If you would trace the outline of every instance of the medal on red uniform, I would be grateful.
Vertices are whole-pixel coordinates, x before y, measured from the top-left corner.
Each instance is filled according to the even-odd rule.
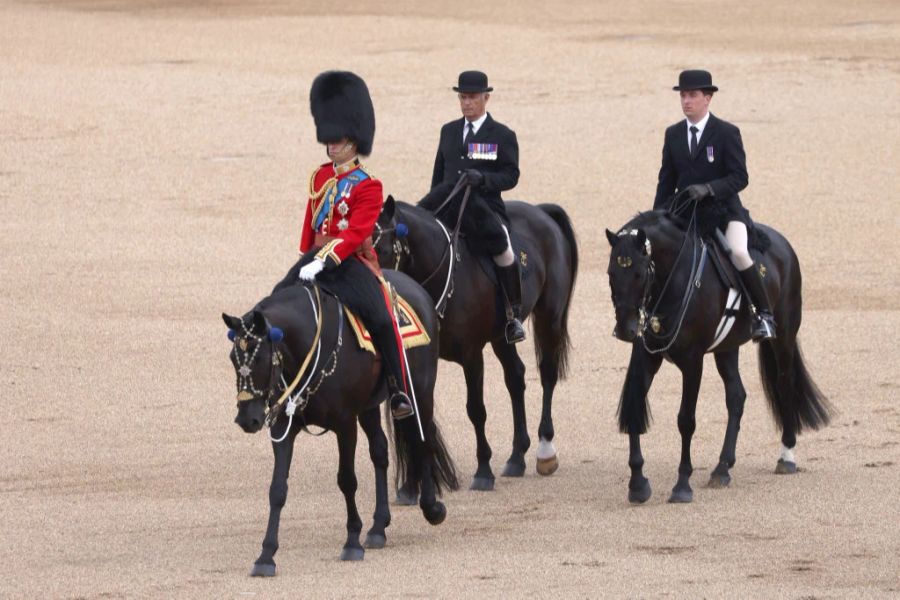
[[[468,143],[468,158],[478,160],[497,160],[498,154],[498,144]]]
[[[707,155],[707,159],[709,163],[715,162],[714,161],[714,150],[713,146],[708,146],[706,147]]]

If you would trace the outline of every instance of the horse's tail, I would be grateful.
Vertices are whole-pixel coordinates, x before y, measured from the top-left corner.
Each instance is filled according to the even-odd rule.
[[[414,451],[421,446],[418,427],[415,417],[408,418],[395,424],[390,411],[390,402],[385,402],[385,419],[388,423],[389,433],[392,428],[393,432],[395,455],[395,487],[408,484],[414,484],[414,489],[418,490],[418,481],[422,474],[417,472],[412,475],[414,481],[407,482],[410,465],[415,465]],[[426,437],[432,459],[431,475],[438,494],[445,488],[454,491],[459,489],[459,483],[454,462],[444,441],[436,422],[432,421],[431,426],[426,429],[429,433]]]
[[[571,341],[568,330],[568,316],[578,271],[579,256],[575,233],[570,220],[564,209],[558,205],[550,203],[538,204],[538,208],[548,215],[559,227],[568,245],[569,253],[570,284],[562,310],[559,331],[535,319],[534,324],[536,361],[540,366],[545,353],[552,352],[557,355],[557,374],[560,379],[565,379],[568,373],[568,363]]]
[[[432,473],[432,477],[439,494],[444,488],[454,491],[459,489],[459,483],[454,462],[450,454],[436,421],[432,421],[429,444],[430,444],[433,458]]]
[[[799,433],[804,426],[816,430],[828,424],[833,410],[829,403],[812,379],[805,366],[798,340],[794,344],[787,373],[781,373],[773,344],[778,340],[772,343],[764,342],[759,343],[759,366],[762,384],[776,423],[781,430],[787,425],[791,425],[795,433]],[[778,385],[779,374],[784,374],[788,379],[787,390],[780,389]]]

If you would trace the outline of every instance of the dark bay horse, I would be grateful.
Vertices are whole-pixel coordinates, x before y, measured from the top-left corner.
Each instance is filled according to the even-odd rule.
[[[376,226],[376,246],[382,266],[404,271],[424,287],[436,304],[443,296],[450,295],[441,322],[440,357],[463,366],[467,389],[467,413],[475,428],[478,466],[471,486],[473,490],[493,490],[495,478],[490,466],[492,451],[485,434],[486,412],[483,395],[483,347],[489,343],[503,367],[505,382],[511,397],[514,428],[512,451],[503,471],[503,476],[523,476],[525,471],[525,454],[530,447],[525,408],[525,367],[514,346],[506,343],[503,332],[505,318],[499,300],[497,287],[464,242],[460,244],[455,255],[450,246],[450,234],[432,213],[422,208],[395,200],[389,195]],[[530,313],[543,392],[542,414],[538,432],[540,442],[537,454],[537,471],[544,475],[552,474],[559,465],[553,444],[552,397],[557,381],[566,377],[569,351],[568,316],[578,265],[578,252],[574,232],[565,210],[554,204],[532,205],[514,201],[506,203],[514,245],[518,239],[524,245],[515,251],[522,268],[523,320]],[[415,490],[405,484],[397,497],[402,504],[414,499]],[[454,260],[452,278],[447,272]]]
[[[643,475],[640,436],[649,426],[647,393],[664,357],[673,363],[682,371],[683,389],[677,424],[683,442],[677,482],[668,501],[689,503],[694,496],[688,480],[693,472],[689,445],[695,429],[695,413],[705,353],[713,351],[718,372],[725,384],[728,419],[720,460],[710,477],[710,487],[725,487],[731,482],[729,471],[734,465],[737,438],[746,394],[739,373],[738,348],[750,340],[751,314],[746,301],[741,302],[730,331],[722,328],[727,302],[736,303],[736,294],[723,284],[712,265],[702,269],[703,242],[691,232],[690,224],[662,210],[639,214],[616,233],[606,230],[611,249],[608,272],[616,318],[615,336],[633,345],[618,412],[620,431],[629,435],[631,476],[628,497],[632,503],[644,503],[651,495],[650,483]],[[756,225],[772,242],[764,254],[751,248],[751,254],[765,268],[765,281],[777,325],[777,338],[758,344],[760,376],[777,425],[782,431],[782,453],[775,470],[779,473],[794,473],[797,469],[793,449],[802,427],[817,429],[829,423],[830,407],[806,370],[797,338],[802,316],[801,275],[798,258],[785,237],[769,227]]]
[[[379,549],[386,544],[385,529],[391,521],[387,484],[388,442],[381,425],[378,405],[388,395],[380,371],[380,359],[358,347],[339,301],[317,289],[297,284],[276,290],[241,318],[222,314],[234,344],[230,357],[236,371],[238,392],[237,424],[248,433],[258,432],[266,423],[271,425],[274,466],[269,494],[270,512],[262,550],[250,575],[275,576],[274,555],[277,551],[280,514],[287,495],[287,484],[296,434],[310,424],[335,432],[339,450],[338,485],[345,497],[347,513],[347,539],[341,554],[341,560],[362,560],[364,552],[359,540],[362,524],[355,502],[357,483],[354,468],[358,421],[368,439],[371,459],[375,466],[376,502],[373,527],[367,532],[366,547]],[[416,473],[422,492],[419,504],[426,519],[435,526],[445,520],[446,508],[436,497],[443,488],[458,489],[455,467],[433,419],[433,395],[438,359],[438,321],[429,296],[412,280],[400,273],[385,273],[398,292],[416,310],[432,343],[407,350],[422,430],[413,416],[395,424],[395,440],[398,468]],[[296,380],[300,382],[285,403],[284,389]]]

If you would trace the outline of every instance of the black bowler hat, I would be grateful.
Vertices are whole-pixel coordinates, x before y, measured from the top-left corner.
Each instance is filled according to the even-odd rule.
[[[679,85],[672,88],[676,91],[695,90],[701,90],[714,92],[718,91],[718,87],[713,85],[711,75],[708,71],[702,70],[685,70],[680,73],[679,78]]]
[[[493,91],[493,88],[488,86],[488,79],[485,73],[478,71],[465,71],[459,74],[458,86],[452,88],[454,92],[469,93],[485,93]]]

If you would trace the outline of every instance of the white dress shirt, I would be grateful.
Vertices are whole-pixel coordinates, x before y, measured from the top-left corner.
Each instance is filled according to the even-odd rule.
[[[487,112],[478,119],[472,123],[473,127],[473,135],[477,134],[477,133],[481,126],[487,118]],[[466,136],[468,132],[469,121],[464,119],[463,136],[463,141],[465,141]]]

